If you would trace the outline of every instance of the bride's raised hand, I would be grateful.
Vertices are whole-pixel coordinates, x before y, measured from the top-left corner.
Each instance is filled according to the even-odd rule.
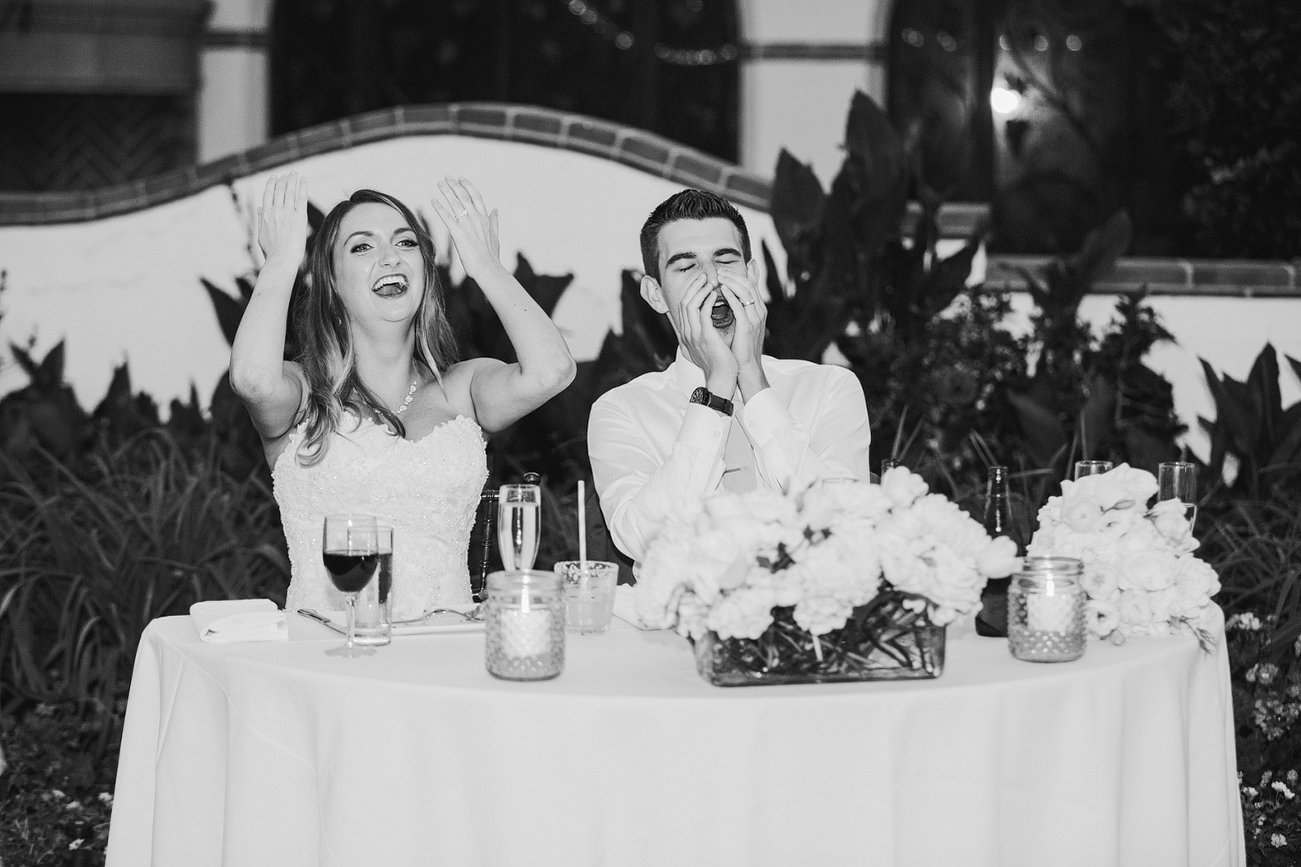
[[[297,268],[305,255],[308,231],[307,208],[308,199],[306,178],[291,172],[286,175],[270,177],[265,186],[261,205],[258,209],[258,241],[267,263],[280,262]]]
[[[447,227],[459,257],[468,275],[479,281],[487,268],[501,268],[497,209],[489,212],[479,191],[468,179],[448,176],[437,185],[443,201],[436,197],[431,202],[437,214]]]

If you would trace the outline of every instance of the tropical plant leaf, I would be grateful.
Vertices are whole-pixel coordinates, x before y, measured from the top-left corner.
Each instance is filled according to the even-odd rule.
[[[1277,423],[1282,413],[1277,356],[1273,346],[1267,342],[1255,360],[1246,380],[1253,409],[1259,425],[1258,435],[1259,443],[1253,442],[1253,448],[1266,452],[1273,450]]]
[[[200,281],[209,297],[217,317],[219,327],[227,343],[232,346],[245,308],[246,301],[242,303],[217,286],[206,278],[200,277]]]
[[[1091,231],[1086,237],[1079,251],[1065,260],[1066,266],[1072,276],[1072,293],[1076,306],[1084,294],[1100,275],[1110,269],[1130,245],[1133,231],[1132,222],[1127,212],[1122,210],[1113,214],[1099,227]]]
[[[1059,419],[1055,413],[1026,394],[1009,391],[1007,397],[1016,412],[1029,454],[1039,467],[1046,467],[1052,464],[1056,457],[1067,444],[1067,436]]]
[[[784,248],[789,252],[803,250],[809,235],[816,232],[822,220],[826,195],[816,174],[810,165],[800,162],[783,148],[779,154],[773,184],[770,213]]]

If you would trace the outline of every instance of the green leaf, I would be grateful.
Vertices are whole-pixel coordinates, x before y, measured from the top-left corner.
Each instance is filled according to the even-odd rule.
[[[770,213],[783,245],[789,254],[799,249],[807,235],[816,230],[821,222],[826,195],[816,174],[811,166],[796,159],[783,148],[779,154],[773,184]]]
[[[199,277],[200,281],[207,292],[217,317],[219,327],[228,344],[232,346],[245,308],[245,304],[236,299],[205,278]]]
[[[1275,426],[1282,413],[1281,397],[1279,387],[1279,370],[1276,353],[1272,345],[1268,341],[1255,360],[1246,381],[1253,406],[1259,421],[1259,445],[1253,442],[1253,448],[1258,447],[1263,451],[1269,451],[1273,448],[1275,436]]]
[[[1040,467],[1050,466],[1058,453],[1067,445],[1067,436],[1060,421],[1055,413],[1027,395],[1009,390],[1007,397],[1016,412],[1029,453]]]

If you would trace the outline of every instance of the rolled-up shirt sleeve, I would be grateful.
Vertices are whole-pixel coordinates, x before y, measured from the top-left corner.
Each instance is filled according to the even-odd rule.
[[[754,449],[757,472],[769,486],[778,487],[784,492],[802,489],[822,479],[833,478],[870,479],[869,451],[871,431],[861,384],[851,371],[829,367],[827,384],[818,396],[815,411],[796,418],[772,388],[767,388],[754,395],[744,407],[742,426]]]
[[[666,455],[657,452],[654,438],[647,435],[646,420],[638,418],[609,393],[593,405],[588,427],[588,445],[595,486],[599,493],[602,511],[616,546],[635,561],[641,562],[648,546],[669,515],[717,488],[724,469],[723,455],[730,418],[704,406],[688,403],[676,435]]]

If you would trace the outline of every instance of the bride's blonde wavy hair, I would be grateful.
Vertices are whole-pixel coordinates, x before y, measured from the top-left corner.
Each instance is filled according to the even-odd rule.
[[[406,431],[398,415],[387,408],[360,378],[349,328],[349,315],[337,293],[334,252],[342,220],[356,205],[374,202],[397,209],[415,235],[424,265],[424,284],[414,323],[415,335],[413,358],[441,382],[441,373],[456,359],[455,339],[446,316],[432,239],[424,225],[406,205],[390,195],[362,188],[334,207],[326,216],[315,235],[309,255],[307,278],[295,307],[293,327],[299,348],[298,362],[306,376],[308,391],[304,408],[296,424],[305,423],[305,433],[295,455],[301,466],[314,466],[325,457],[330,435],[338,429],[345,409],[361,418],[374,413],[402,437]]]

